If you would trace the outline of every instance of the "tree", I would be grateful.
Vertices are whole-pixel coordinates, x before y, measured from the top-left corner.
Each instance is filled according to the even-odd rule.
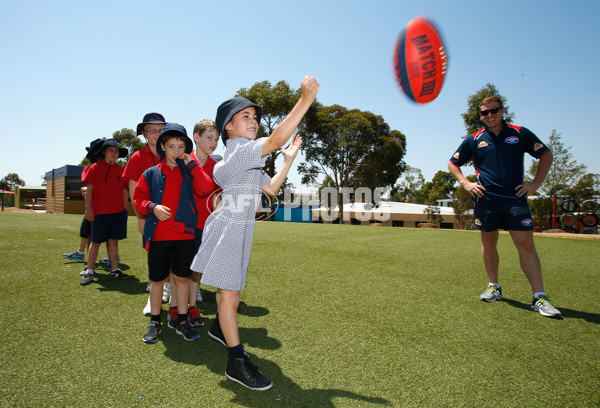
[[[236,93],[236,96],[241,96],[255,103],[261,107],[262,116],[260,126],[257,134],[257,138],[264,137],[270,135],[289,113],[301,96],[301,90],[292,90],[286,81],[280,81],[273,87],[269,81],[262,81],[254,84],[250,89],[242,88]],[[304,137],[307,133],[311,132],[316,122],[316,112],[320,104],[315,101],[300,124],[297,133]],[[266,161],[265,168],[265,172],[271,176],[274,176],[276,169],[276,160],[280,153],[278,150],[269,154]]]
[[[14,191],[17,185],[22,186],[26,184],[24,180],[20,179],[19,175],[16,173],[8,173],[5,177],[0,180],[0,189],[5,190]]]
[[[434,202],[440,199],[450,198],[457,180],[447,171],[440,171],[435,174],[430,182],[426,182],[422,189],[416,192],[414,196],[415,202],[422,203],[426,203],[431,200],[432,197],[435,197]]]
[[[123,128],[123,129],[116,131],[112,134],[112,138],[116,140],[121,146],[128,149],[128,154],[124,161],[128,161],[131,156],[137,151],[143,148],[144,144],[137,135],[133,129]]]
[[[459,185],[452,194],[453,202],[452,200],[452,205],[458,227],[462,229],[471,229],[472,227],[474,203],[472,196],[468,193],[462,185]],[[474,174],[466,177],[471,182],[475,182],[477,178]]]
[[[315,183],[319,175],[328,176],[338,190],[338,200],[341,215],[343,216],[344,189],[354,189],[359,187],[382,188],[391,187],[406,166],[402,160],[405,154],[406,142],[405,136],[400,131],[390,131],[389,125],[383,121],[382,117],[355,109],[349,110],[339,104],[320,108],[317,114],[318,121],[315,125],[315,131],[306,134],[302,148],[307,162],[299,165],[298,169],[302,177],[302,184]]]
[[[425,180],[420,169],[407,165],[406,164],[405,170],[402,175],[398,184],[394,186],[389,198],[393,201],[406,202],[411,202],[419,190],[420,191],[424,186]]]
[[[513,113],[509,113],[509,109],[506,98],[500,94],[493,84],[488,83],[474,94],[469,97],[468,102],[468,110],[461,115],[464,121],[466,132],[466,137],[474,133],[483,127],[483,125],[479,114],[481,101],[487,97],[494,96],[498,96],[502,101],[505,111],[504,118],[508,123],[512,122],[514,115]]]
[[[583,164],[578,164],[572,157],[570,151],[571,147],[565,148],[561,140],[561,134],[553,130],[547,145],[552,152],[553,158],[552,164],[544,181],[538,190],[538,193],[549,197],[556,195],[564,194],[570,187],[575,185],[584,174],[587,167]],[[533,161],[526,176],[526,182],[530,182],[534,178],[537,171],[538,161]]]
[[[565,191],[565,195],[572,197],[581,202],[585,200],[591,199],[600,196],[600,174],[588,173],[580,177],[580,178],[575,185]]]

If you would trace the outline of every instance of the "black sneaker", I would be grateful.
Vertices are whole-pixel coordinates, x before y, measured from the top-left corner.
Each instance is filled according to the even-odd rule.
[[[176,327],[176,333],[182,336],[183,336],[184,339],[188,341],[192,341],[197,340],[199,336],[197,332],[192,328],[188,320],[185,320],[185,321],[178,323]]]
[[[215,320],[211,326],[208,331],[208,336],[212,339],[218,342],[224,346],[224,347],[228,347],[224,337],[217,320]]]
[[[262,391],[270,389],[272,386],[272,381],[265,376],[255,365],[251,363],[248,354],[245,353],[245,358],[237,358],[229,357],[225,374],[227,378],[243,386],[252,390]]]
[[[130,278],[130,275],[124,273],[119,269],[118,268],[116,269],[111,271],[110,273],[110,277],[115,279],[126,280]]]
[[[195,306],[190,306],[188,309],[188,319],[192,327],[201,327],[205,325],[204,319],[200,316],[198,308]]]
[[[152,321],[148,327],[147,331],[143,337],[143,341],[146,343],[150,344],[155,343],[158,341],[161,330],[161,323]]]

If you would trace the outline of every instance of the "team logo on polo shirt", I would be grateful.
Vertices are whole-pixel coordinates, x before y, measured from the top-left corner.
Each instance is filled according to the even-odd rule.
[[[515,136],[510,136],[505,139],[505,142],[509,144],[515,144],[519,142],[519,138]]]
[[[455,152],[457,153],[454,153],[453,157],[458,160],[460,155],[459,156],[459,152]]]
[[[475,225],[480,227],[482,226],[482,222],[478,219],[480,218],[476,218],[474,222]]]
[[[534,151],[538,151],[540,149],[544,147],[544,144],[540,143],[535,143],[534,146]]]
[[[524,226],[528,227],[533,225],[533,220],[530,218],[526,218],[522,220],[521,219],[521,224]]]
[[[485,141],[481,141],[478,145],[478,149],[479,148],[487,147],[488,145],[489,144]]]

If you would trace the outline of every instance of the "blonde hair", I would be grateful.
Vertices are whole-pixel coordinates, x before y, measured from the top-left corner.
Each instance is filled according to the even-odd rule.
[[[217,137],[219,134],[219,132],[215,121],[210,119],[203,119],[199,121],[194,125],[193,132],[195,134],[202,135],[205,131],[210,130],[215,130],[217,133]]]
[[[489,104],[490,103],[496,102],[498,103],[500,108],[503,108],[503,104],[501,98],[497,96],[489,96],[491,97],[487,97],[481,101],[480,106]]]

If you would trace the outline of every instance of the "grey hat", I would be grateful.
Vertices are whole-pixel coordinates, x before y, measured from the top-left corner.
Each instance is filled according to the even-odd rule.
[[[220,132],[223,143],[226,144],[227,137],[226,135],[225,128],[226,124],[230,122],[235,114],[248,107],[252,107],[256,108],[257,120],[260,126],[260,123],[262,112],[259,106],[245,98],[241,97],[234,97],[225,101],[218,107],[215,121],[219,132]]]

